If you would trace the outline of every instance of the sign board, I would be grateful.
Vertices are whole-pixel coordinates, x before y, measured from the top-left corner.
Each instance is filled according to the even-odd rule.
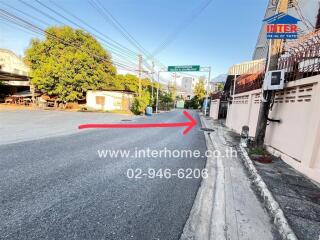
[[[266,25],[267,39],[295,39],[299,38],[297,33],[298,27],[297,25],[300,20],[294,17],[284,13],[279,13],[275,15],[268,18],[264,19],[264,22],[266,22]]]
[[[195,71],[200,71],[200,65],[185,65],[183,66],[168,66],[168,72],[180,72]]]

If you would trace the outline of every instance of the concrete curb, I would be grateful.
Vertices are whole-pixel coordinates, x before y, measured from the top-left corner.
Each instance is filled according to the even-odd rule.
[[[269,190],[267,186],[259,174],[244,147],[240,145],[240,149],[243,156],[244,164],[248,170],[253,179],[252,182],[257,188],[259,193],[263,199],[266,207],[270,214],[273,219],[275,225],[279,231],[281,236],[283,240],[298,240],[295,234],[291,228],[283,212],[278,203],[274,198],[272,194]]]
[[[221,216],[219,209],[223,209],[221,201],[221,194],[217,194],[218,188],[217,183],[218,181],[220,185],[223,180],[220,174],[217,173],[217,168],[222,167],[216,164],[215,158],[208,157],[205,168],[209,170],[209,175],[207,179],[203,179],[197,193],[194,203],[190,212],[189,217],[184,227],[180,240],[216,240],[214,239],[224,240],[226,239],[224,230],[225,222],[224,215]],[[214,143],[211,138],[210,135],[204,132],[207,148],[210,149],[210,148],[214,149]],[[202,115],[200,115],[201,126],[205,127],[206,125],[203,119]],[[215,221],[214,218],[220,219],[219,221]]]

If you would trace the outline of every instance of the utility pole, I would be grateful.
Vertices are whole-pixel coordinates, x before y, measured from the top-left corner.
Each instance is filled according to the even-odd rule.
[[[207,111],[208,102],[209,90],[209,83],[211,76],[211,67],[209,67],[208,76],[208,78],[206,86],[206,90],[205,105],[204,114],[206,117]]]
[[[139,57],[139,61],[138,65],[139,67],[138,71],[139,75],[139,96],[141,99],[142,86],[141,86],[142,70],[142,55],[140,54],[137,56]]]
[[[262,102],[260,107],[257,125],[256,134],[255,136],[256,146],[263,147],[267,125],[270,106],[270,104],[272,97],[272,91],[262,91],[263,98],[262,96]],[[279,39],[269,40],[269,44],[268,57],[266,65],[266,74],[268,71],[277,70],[278,60],[282,47],[283,40]],[[289,0],[279,0],[276,13],[280,13],[281,12],[286,13],[288,10],[288,6]]]
[[[152,84],[151,88],[152,92],[151,95],[152,105],[153,103],[154,95],[153,97],[154,93],[154,85],[153,87],[154,83],[154,74],[155,68],[154,59],[152,62],[152,77],[151,75],[152,79]]]
[[[160,69],[158,72],[158,76],[157,80],[158,84],[157,85],[156,100],[156,113],[158,113],[159,98],[159,94],[160,82]]]

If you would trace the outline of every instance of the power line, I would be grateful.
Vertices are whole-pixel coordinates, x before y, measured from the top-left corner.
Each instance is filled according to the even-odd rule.
[[[118,46],[118,48],[124,50],[133,55],[136,56],[139,54],[135,52],[126,47],[115,41],[111,38],[106,35],[94,27],[90,25],[84,21],[80,18],[76,16],[59,5],[55,2],[51,0],[48,0],[59,9],[71,16],[75,19],[77,20],[86,26],[90,29],[94,31],[107,39],[113,43],[111,44],[114,44]]]
[[[110,43],[103,39],[93,34],[93,35],[101,41],[104,42],[101,44],[105,43],[108,44],[107,49],[108,47],[108,51],[125,58],[132,58],[132,55],[130,55],[131,53],[126,52],[116,49],[111,46],[109,46]],[[67,18],[53,9],[40,2],[36,0],[36,2],[40,4],[42,6],[53,12],[57,15],[70,22],[76,26],[81,28],[82,30],[82,26]],[[43,15],[55,21],[61,23],[59,24],[65,25],[65,24],[52,16],[44,12],[32,5],[24,2],[20,0],[23,3],[34,10],[39,12]],[[20,12],[24,14],[26,14],[20,10],[16,9]],[[130,62],[131,64],[135,64],[136,63]],[[10,5],[6,4],[7,6],[11,7]],[[116,47],[118,46],[112,45]],[[42,20],[37,19],[40,21]]]
[[[120,23],[111,13],[112,12],[108,11],[98,0],[95,1],[93,0],[92,1],[88,1],[88,2],[101,16],[106,22],[111,24],[123,37],[137,49],[146,55],[148,54],[146,51],[133,37]],[[143,63],[151,72],[152,70],[151,66],[148,63],[144,61]]]
[[[49,0],[51,2],[58,8],[64,12],[69,14],[80,22],[104,37],[109,39],[114,43],[113,47],[118,47],[117,48],[109,51],[121,57],[125,56],[125,59],[120,59],[117,57],[111,57],[117,61],[111,62],[118,67],[129,71],[139,72],[131,66],[128,66],[128,64],[136,67],[136,63],[131,62],[126,58],[128,57],[132,59],[136,53],[113,40],[99,31],[82,20],[76,16],[67,11],[57,4]],[[17,16],[11,15],[6,15],[5,20],[10,22],[16,25],[21,28],[40,35],[48,35],[48,32],[38,27],[34,24],[30,22],[20,21],[24,19],[18,18],[17,20]],[[21,0],[18,0],[22,3],[33,10],[40,13],[44,16],[50,19],[63,25],[65,25],[65,23],[43,11],[39,9],[31,4]],[[49,7],[42,2],[36,0],[37,3],[48,10],[54,13],[58,16],[69,22],[74,25],[83,29],[83,27],[75,21],[71,20],[55,10]],[[8,7],[24,15],[45,25],[51,25],[46,22],[7,4],[3,4]],[[98,39],[103,42],[109,45],[113,43],[108,42],[100,37],[93,35]],[[151,68],[148,62],[144,59],[143,64],[149,69]],[[113,19],[123,28],[123,27],[114,17]],[[150,72],[148,71],[141,71],[146,75]],[[123,30],[128,34],[129,34],[127,30]],[[55,36],[51,36],[49,37],[58,38]],[[142,50],[146,51],[141,45]],[[110,46],[107,47],[109,50]],[[67,42],[62,42],[65,44]],[[2,12],[2,16],[4,15]]]
[[[0,10],[0,16],[1,16],[8,21],[39,34],[47,36],[57,40],[65,45],[77,47],[79,47],[79,45],[74,45],[74,43],[66,42],[66,41],[47,31],[42,29],[39,27],[15,15],[5,10],[1,9]],[[87,53],[93,57],[98,58],[103,61],[105,61],[120,67],[121,68],[131,71],[137,71],[136,69],[132,69],[130,66],[120,63],[114,61],[112,62],[111,60],[91,52],[92,51],[87,51]]]
[[[304,24],[309,30],[313,30],[315,27],[307,17],[305,17],[301,8],[300,3],[296,0],[294,2],[294,7],[296,10],[296,11]]]
[[[147,50],[123,27],[123,26],[112,14],[109,10],[104,7],[102,3],[98,0],[91,0],[93,1],[89,1],[90,5],[97,9],[102,15],[106,21],[110,23],[119,31],[121,35],[127,39],[130,43],[145,55],[148,54]]]
[[[36,21],[40,22],[46,26],[51,24],[49,24],[49,23],[43,20],[31,15],[16,8],[4,2],[0,2],[1,4],[5,5],[5,6],[10,8],[32,19],[38,20]]]
[[[120,48],[119,47],[113,44],[112,44],[105,40],[93,34],[93,35],[101,41],[107,44],[108,44],[108,48],[112,51],[117,54],[122,54],[122,56],[126,55],[126,57],[132,57],[131,53],[130,52],[126,52],[121,49],[120,50],[113,48],[116,47]],[[83,27],[71,20],[59,13],[53,9],[49,7],[43,3],[37,0],[36,1],[37,3],[44,7],[53,12],[57,15],[61,17],[71,23],[80,28],[85,30]],[[29,7],[36,11],[40,12],[43,15],[63,25],[65,25],[66,24],[57,19],[45,12],[44,12],[30,4],[25,3],[21,0],[19,0]],[[109,46],[110,45],[112,46]]]
[[[40,13],[48,18],[49,18],[54,21],[60,23],[58,24],[64,25],[64,23],[53,17],[47,14],[41,10],[36,8],[32,5],[22,0],[17,0],[19,1],[23,4],[27,6],[37,12],[41,12]]]
[[[152,55],[153,56],[155,56],[166,48],[169,44],[173,42],[176,37],[192,22],[209,6],[212,1],[213,0],[207,0],[202,4],[201,4],[200,8],[196,8],[188,18],[184,21],[170,34],[167,37],[160,45],[160,46],[155,49]]]
[[[95,9],[96,9],[106,22],[110,23],[121,35],[137,49],[143,53],[143,54],[147,59],[143,61],[144,65],[150,70],[152,69],[152,66],[146,61],[150,58],[151,54],[134,38],[118,20],[113,16],[111,12],[107,10],[99,0],[89,0],[89,4]],[[155,62],[159,64],[162,68],[164,65],[157,60],[155,58]]]

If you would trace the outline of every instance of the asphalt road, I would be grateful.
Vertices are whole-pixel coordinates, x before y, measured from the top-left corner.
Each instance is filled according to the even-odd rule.
[[[147,149],[184,149],[199,150],[203,153],[206,149],[204,136],[200,129],[199,123],[186,137],[182,135],[183,128],[160,129],[82,130],[78,133],[64,136],[47,138],[4,145],[0,145],[0,239],[87,239],[140,239],[179,239],[196,195],[201,179],[179,179],[178,177],[149,179],[147,176],[140,179],[131,179],[126,176],[127,168],[147,170],[148,168],[163,169],[167,168],[174,172],[181,168],[204,168],[206,158],[137,158],[131,157],[99,158],[97,151],[103,149]],[[162,114],[148,118],[135,119],[134,122],[172,122],[187,121],[180,110]],[[190,112],[194,117],[199,120],[196,112]]]

